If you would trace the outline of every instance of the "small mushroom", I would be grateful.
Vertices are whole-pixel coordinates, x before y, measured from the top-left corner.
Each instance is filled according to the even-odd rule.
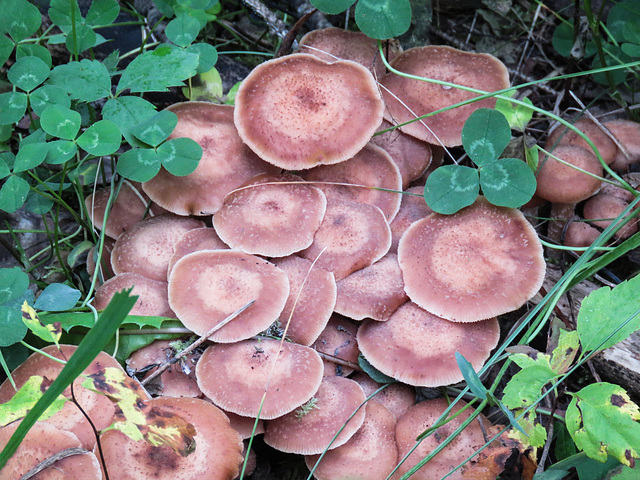
[[[617,146],[608,133],[595,122],[589,118],[585,117],[581,117],[572,125],[586,135],[595,145],[606,164],[611,164],[618,150]],[[545,145],[545,149],[549,151],[554,150],[556,146],[563,145],[575,145],[583,147],[587,150],[592,151],[592,147],[578,134],[562,125],[558,124],[550,133]]]
[[[221,240],[214,229],[210,227],[201,227],[189,231],[180,236],[174,245],[174,252],[169,262],[168,271],[172,270],[174,264],[181,258],[187,254],[202,250],[216,250],[227,249],[230,247]]]
[[[398,419],[415,403],[416,393],[414,388],[404,383],[396,382],[387,385],[385,389],[376,394],[369,402],[377,402],[383,405]],[[383,386],[364,373],[356,373],[352,379],[361,385],[367,397]]]
[[[130,315],[155,316],[175,318],[175,314],[171,309],[168,302],[168,285],[166,281],[160,281],[151,279],[139,274],[130,272],[126,272],[115,276],[103,283],[96,291],[93,306],[98,310],[103,310],[108,304],[116,293],[124,289],[133,287],[132,295],[137,295],[138,299],[129,313]]]
[[[610,131],[617,141],[623,148],[618,148],[614,159],[611,165],[613,170],[624,173],[628,172],[631,165],[640,161],[640,123],[624,120],[613,120],[604,123],[604,126]]]

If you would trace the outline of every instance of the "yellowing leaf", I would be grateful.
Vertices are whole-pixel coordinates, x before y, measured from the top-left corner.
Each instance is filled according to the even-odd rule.
[[[45,324],[39,319],[35,310],[25,301],[23,304],[21,309],[23,314],[22,319],[26,326],[38,337],[47,342],[53,342],[57,346],[59,346],[59,342],[62,332],[61,324],[58,321],[51,324]]]
[[[511,429],[508,434],[508,437],[515,439],[525,445],[530,445],[534,447],[543,447],[547,438],[547,432],[544,426],[540,424],[534,411],[529,411],[520,418],[518,419],[518,423],[525,432],[526,432],[527,436],[524,435],[519,431],[515,429]],[[513,411],[516,416],[519,416],[523,409]]]
[[[553,350],[550,363],[551,369],[559,375],[567,372],[571,366],[579,348],[579,336],[577,331],[568,331],[561,328],[557,347]]]
[[[14,395],[10,401],[0,405],[0,427],[22,418],[30,411],[52,382],[41,376],[32,376]],[[62,409],[67,400],[64,396],[59,395],[57,399],[48,407],[40,418],[40,420],[46,420]]]

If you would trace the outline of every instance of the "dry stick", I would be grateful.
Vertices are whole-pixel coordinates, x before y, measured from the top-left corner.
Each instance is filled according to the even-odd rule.
[[[248,6],[259,16],[266,22],[270,32],[283,40],[287,34],[288,28],[285,23],[281,20],[259,0],[241,0]]]
[[[57,462],[65,458],[75,455],[90,453],[89,451],[83,448],[79,447],[73,447],[61,451],[47,458],[41,462],[22,476],[19,480],[29,480],[36,476],[40,472],[53,465]]]
[[[216,332],[231,321],[237,317],[253,304],[256,300],[251,300],[227,317],[221,322],[213,327],[196,341],[169,360],[164,362],[148,377],[144,379],[141,383],[143,386],[160,375],[162,373],[169,368],[169,366],[175,363],[183,357],[189,354],[196,348],[206,341],[207,341],[209,336]]]

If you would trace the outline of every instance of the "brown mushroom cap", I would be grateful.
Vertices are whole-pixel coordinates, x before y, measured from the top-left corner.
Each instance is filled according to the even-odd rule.
[[[356,338],[357,332],[357,328],[355,324],[348,319],[339,315],[333,314],[326,326],[312,346],[317,351],[337,358],[345,361],[357,364],[358,360],[359,351]],[[332,376],[336,375],[345,377],[349,375],[353,372],[352,368],[335,363],[327,359],[322,359],[325,366],[324,376]]]
[[[605,127],[611,132],[618,142],[624,146],[625,152],[618,148],[615,157],[611,166],[614,170],[621,172],[627,172],[631,164],[636,163],[640,161],[640,123],[624,120],[613,120],[604,123]]]
[[[375,480],[386,478],[396,465],[398,458],[395,436],[396,419],[390,411],[380,403],[370,402],[365,407],[366,413],[363,425],[348,442],[338,448],[330,450],[325,454],[314,472],[314,477],[320,480],[330,480],[350,478],[362,480]],[[306,455],[305,460],[307,467],[311,470],[318,463],[319,455]]]
[[[108,280],[96,290],[93,306],[98,310],[103,310],[108,304],[116,293],[124,289],[133,287],[131,295],[138,295],[138,299],[129,313],[131,315],[155,316],[175,318],[175,314],[171,309],[168,302],[168,285],[166,281],[160,281],[151,279],[139,274],[130,272],[126,272],[115,276]]]
[[[268,61],[256,67],[241,85],[237,93],[234,117],[238,132],[245,143],[263,159],[279,167],[290,170],[307,169],[320,164],[334,164],[350,158],[364,147],[381,121],[384,106],[373,76],[365,67],[350,61],[339,61],[329,64],[311,55],[297,54]]]
[[[204,223],[199,220],[168,214],[164,214],[140,222],[119,237],[114,246],[111,257],[112,268],[116,274],[127,272],[138,273],[148,278],[160,281],[167,281],[169,261],[174,253],[174,246],[180,236],[190,230],[203,227]]]
[[[339,164],[318,166],[304,173],[304,178],[316,186],[323,191],[328,198],[332,199],[336,198],[374,205],[382,210],[388,222],[392,221],[399,209],[402,195],[398,192],[402,191],[402,180],[399,169],[386,151],[381,148],[369,143],[353,157]],[[332,182],[357,185],[362,185],[369,188],[355,186],[335,185],[327,184],[322,182]]]
[[[496,58],[488,54],[466,52],[445,46],[428,46],[411,48],[398,55],[391,63],[394,68],[402,72],[427,78],[440,80],[485,91],[495,91],[508,88],[510,84],[507,68]],[[458,89],[418,80],[406,78],[389,72],[382,80],[383,94],[387,108],[384,119],[398,123],[404,123],[420,116],[478,96],[477,94]],[[461,133],[464,123],[472,112],[480,108],[493,108],[496,99],[489,98],[447,111],[401,127],[403,132],[430,143],[450,147],[462,144]]]
[[[115,274],[112,269],[111,264],[111,254],[116,241],[105,236],[103,246],[102,255],[100,263],[100,272],[98,277],[98,281],[102,282],[114,276]],[[97,245],[94,245],[89,251],[87,255],[87,273],[91,276],[93,276],[95,272],[97,256]]]
[[[255,300],[254,304],[236,318],[209,337],[213,341],[227,343],[249,338],[269,327],[282,311],[289,294],[288,280],[284,272],[272,264],[255,256],[232,250],[205,250],[186,255],[175,264],[170,275],[168,292],[170,305],[184,325],[199,335],[205,335],[209,330],[250,301]]]
[[[251,438],[252,434],[257,435],[263,434],[265,430],[265,427],[263,419],[258,419],[249,417],[241,416],[232,412],[224,411],[229,419],[231,427],[238,432],[242,439],[245,440]],[[243,451],[243,457],[246,452],[247,451]],[[255,424],[257,419],[257,425]],[[253,430],[255,425],[255,431]]]
[[[280,323],[283,330],[289,321],[286,335],[290,340],[303,345],[310,345],[315,341],[327,324],[331,316],[336,302],[337,288],[333,274],[312,264],[309,260],[295,256],[291,256],[280,259],[274,259],[273,263],[279,268],[284,271],[289,280],[290,290],[289,296],[280,317]]]
[[[174,253],[169,262],[168,270],[170,272],[176,262],[181,258],[187,254],[202,250],[216,250],[227,249],[230,247],[222,241],[217,234],[214,228],[206,227],[201,227],[189,231],[180,236],[174,245]]]
[[[612,195],[599,193],[590,198],[584,205],[583,213],[586,221],[590,222],[591,224],[604,229],[608,227],[630,204],[622,199]],[[627,239],[638,231],[638,225],[637,220],[632,220],[615,233],[615,237],[621,239]]]
[[[213,217],[213,225],[220,238],[232,248],[238,249],[246,253],[275,257],[283,257],[302,250],[310,246],[324,216],[326,208],[326,197],[320,189],[303,183],[288,183],[303,180],[293,175],[268,176],[261,175],[242,188],[227,195],[221,208]]]
[[[401,271],[396,254],[388,254],[377,262],[353,273],[341,280],[337,284],[337,299],[335,307],[336,312],[355,320],[360,320],[367,318],[382,321],[386,321],[396,309],[408,300],[404,287]]]
[[[36,422],[30,430],[13,455],[7,462],[0,472],[0,480],[12,480],[24,478],[27,473],[44,461],[64,450],[84,447],[73,433],[59,429],[47,422]],[[103,478],[100,463],[92,452],[84,450],[84,452],[65,457],[43,470],[33,477],[27,477],[43,480],[99,480]],[[0,452],[6,445],[20,423],[16,422],[7,426],[0,428]]]
[[[572,124],[588,137],[595,145],[606,164],[611,164],[615,156],[618,149],[611,137],[592,120],[586,117],[581,117]],[[580,146],[593,153],[592,148],[585,140],[572,130],[567,129],[564,125],[560,124],[552,129],[545,144],[545,149],[551,151],[556,145],[575,145]]]
[[[206,349],[196,366],[196,374],[200,388],[212,402],[224,410],[248,417],[259,417],[268,420],[283,416],[305,403],[314,395],[320,385],[323,370],[321,358],[312,348],[273,339],[249,339],[237,343],[212,345]],[[266,389],[266,395],[260,411],[261,402]]]
[[[410,299],[426,310],[446,319],[459,322],[471,322],[496,316],[519,308],[538,291],[543,281],[546,267],[541,244],[535,231],[520,211],[489,204],[482,196],[476,202],[453,215],[433,214],[412,224],[400,240],[398,251],[398,260],[403,273],[405,289]]]
[[[316,265],[333,273],[337,281],[345,277],[351,273],[367,266],[382,258],[388,252],[391,242],[391,232],[383,213],[379,208],[372,205],[334,199],[328,201],[325,216],[320,227],[317,231],[313,242],[309,248],[298,254],[302,257],[312,261],[317,260]]]
[[[383,405],[398,419],[416,402],[416,390],[411,386],[403,383],[397,382],[386,385],[385,389],[376,394],[369,402],[376,402]],[[355,381],[360,384],[367,397],[371,395],[383,385],[375,381],[365,373],[360,372],[350,377]]]
[[[391,223],[390,227],[392,235],[392,244],[390,250],[391,253],[396,253],[400,239],[404,233],[412,223],[426,217],[434,212],[427,205],[423,196],[424,186],[414,186],[406,190],[407,193],[403,195],[399,212]],[[420,194],[418,196],[413,194]]]
[[[457,323],[449,321],[427,312],[411,302],[408,302],[395,311],[387,322],[379,322],[365,320],[358,330],[357,338],[359,347],[362,353],[371,364],[383,373],[409,385],[431,387],[453,384],[463,380],[455,358],[455,351],[459,352],[471,363],[475,370],[480,369],[499,340],[499,326],[496,318],[470,323]]]
[[[178,124],[169,138],[187,137],[196,141],[203,149],[203,155],[196,170],[191,174],[180,177],[172,175],[163,169],[151,180],[143,184],[144,191],[157,203],[171,212],[181,215],[202,215],[213,214],[219,209],[226,194],[238,187],[254,176],[261,173],[275,173],[277,170],[257,157],[241,140],[233,122],[234,107],[202,102],[186,102],[173,105],[168,109],[178,116]]]
[[[346,426],[331,445],[329,449],[337,448],[347,442],[363,424],[366,410],[362,408],[347,422],[352,413],[364,402],[365,398],[362,388],[354,381],[340,377],[324,377],[315,396],[315,406],[307,409],[305,413],[299,409],[267,423],[264,439],[265,443],[280,451],[307,455],[318,454],[325,450],[338,430],[346,423]]]
[[[589,247],[599,236],[601,232],[597,229],[587,223],[578,221],[574,221],[569,224],[566,229],[563,243],[565,246],[578,247]]]
[[[228,419],[222,411],[207,401],[192,398],[174,397],[160,397],[146,401],[150,409],[150,414],[170,421],[174,415],[180,416],[195,428],[195,450],[186,456],[180,456],[168,446],[153,446],[145,441],[134,441],[118,430],[109,430],[101,436],[102,449],[111,477],[120,480],[138,480],[152,478],[162,480],[191,480],[195,478],[211,480],[229,480],[238,474],[242,459],[241,454],[243,443],[238,433],[230,427]]]

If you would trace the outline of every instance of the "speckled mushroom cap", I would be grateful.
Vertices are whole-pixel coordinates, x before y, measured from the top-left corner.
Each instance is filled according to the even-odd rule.
[[[595,145],[606,164],[611,164],[618,150],[617,146],[611,137],[597,124],[589,118],[585,117],[581,117],[572,124],[588,137]],[[593,153],[592,148],[584,139],[572,130],[570,130],[562,124],[558,124],[551,131],[545,144],[545,150],[552,151],[558,145],[576,145],[584,148]]]
[[[377,262],[353,273],[341,280],[337,284],[337,298],[335,311],[352,319],[359,320],[366,318],[382,321],[386,321],[396,309],[408,300],[404,287],[401,271],[396,254],[387,254]]]
[[[616,139],[624,148],[624,152],[618,147],[616,154],[611,166],[615,170],[619,172],[627,172],[631,164],[636,163],[640,161],[640,123],[622,119],[605,122],[604,126],[611,132]]]
[[[316,265],[333,273],[337,281],[353,272],[371,264],[383,257],[389,249],[391,242],[391,232],[384,215],[380,209],[372,205],[334,199],[328,201],[325,216],[311,246],[297,255],[312,261],[317,260]]]
[[[338,164],[318,166],[304,173],[303,177],[323,191],[327,197],[332,199],[336,198],[374,205],[380,208],[388,222],[392,221],[399,209],[402,195],[398,192],[402,191],[402,180],[399,169],[388,153],[381,148],[369,143],[351,158]],[[333,185],[322,182],[331,182],[358,185],[375,188],[352,187],[343,185]],[[393,191],[378,190],[380,188]]]
[[[366,68],[352,61],[325,62],[311,55],[295,54],[268,61],[256,67],[240,86],[235,99],[234,120],[241,139],[260,157],[278,167],[289,170],[308,169],[320,164],[334,164],[350,158],[366,144],[380,123],[384,106],[374,78]]]
[[[130,272],[124,272],[108,280],[96,290],[93,306],[99,310],[103,310],[111,300],[116,293],[124,289],[133,287],[131,295],[139,295],[138,299],[129,313],[131,315],[154,316],[168,317],[175,318],[175,315],[169,306],[167,292],[168,285],[166,281],[161,281],[150,279],[139,274]]]
[[[427,312],[411,302],[407,302],[396,310],[387,322],[364,321],[358,330],[357,339],[360,350],[366,359],[380,371],[402,382],[416,386],[435,387],[455,383],[464,380],[455,360],[455,351],[459,352],[471,363],[475,370],[480,369],[499,340],[499,326],[496,318],[470,323],[454,323]]]
[[[320,356],[311,348],[288,342],[283,343],[274,339],[249,339],[237,343],[212,345],[206,349],[196,366],[196,374],[200,388],[212,402],[224,410],[248,417],[259,417],[266,420],[277,418],[289,413],[309,400],[319,388],[322,377],[323,368]],[[260,412],[260,405],[266,389],[266,396]]]
[[[411,48],[398,55],[391,63],[394,68],[402,72],[427,78],[439,80],[490,92],[508,88],[510,84],[507,68],[500,60],[488,54],[466,52],[445,46],[427,46]],[[381,81],[383,94],[387,108],[385,112],[385,119],[401,123],[413,120],[417,117],[478,96],[477,94],[450,87],[403,77],[389,72]],[[453,109],[401,127],[402,131],[428,143],[450,147],[462,144],[461,133],[464,123],[472,112],[480,108],[493,108],[496,99],[488,98],[464,106]],[[400,101],[395,99],[394,95],[398,97]]]
[[[238,432],[242,439],[245,440],[251,438],[252,434],[257,435],[263,434],[265,430],[264,420],[258,418],[256,426],[256,418],[247,417],[241,416],[231,412],[222,410],[229,419],[231,427]],[[254,424],[255,426],[255,432],[254,429]]]
[[[201,227],[189,231],[180,236],[174,245],[174,253],[169,262],[168,270],[170,272],[176,262],[181,258],[187,254],[202,250],[216,250],[227,249],[230,247],[221,240],[214,229],[209,227]]]
[[[390,225],[392,236],[392,244],[390,250],[391,253],[396,253],[400,239],[409,226],[414,222],[422,219],[434,212],[427,205],[423,196],[424,186],[415,186],[407,189],[405,194],[402,197],[401,205],[398,213]]]
[[[399,241],[398,258],[408,296],[415,303],[438,316],[457,322],[471,322],[496,316],[517,309],[537,293],[544,279],[546,265],[543,256],[542,246],[535,231],[519,210],[490,205],[482,196],[473,204],[452,215],[433,214],[412,224]]]
[[[276,173],[277,169],[257,157],[241,140],[233,122],[234,107],[203,102],[186,102],[173,105],[167,109],[178,115],[178,124],[169,138],[187,137],[196,141],[203,148],[203,155],[196,170],[189,175],[177,177],[163,169],[151,180],[143,184],[143,188],[152,200],[168,210],[179,215],[205,215],[214,213],[221,207],[224,196],[254,176],[261,173]]]
[[[54,455],[64,450],[84,447],[73,433],[59,429],[49,423],[41,422],[36,422],[22,441],[14,454],[7,462],[0,472],[0,480],[14,480],[23,478],[29,471]],[[66,457],[54,463],[33,477],[27,477],[45,480],[99,480],[103,478],[100,464],[96,456],[89,450],[84,452]],[[20,422],[15,422],[0,429],[0,451],[2,451],[17,428]]]
[[[231,480],[238,474],[242,460],[241,453],[243,446],[239,433],[232,429],[226,416],[220,409],[205,400],[180,397],[159,397],[145,402],[150,410],[149,414],[156,418],[160,417],[169,421],[175,415],[180,416],[195,428],[195,451],[183,457],[177,454],[168,446],[153,446],[144,440],[134,441],[118,430],[109,430],[100,437],[106,462],[111,476],[120,480],[138,480],[154,478],[160,480],[191,480],[195,478],[205,480]]]
[[[304,345],[310,345],[315,341],[327,324],[332,313],[336,302],[337,288],[333,274],[312,264],[312,262],[303,258],[294,255],[287,257],[273,260],[274,264],[285,272],[289,280],[290,292],[284,308],[280,316],[280,323],[283,330],[288,323],[286,336],[294,342]]]
[[[140,274],[148,278],[160,281],[167,281],[169,261],[174,253],[174,246],[181,235],[193,229],[203,227],[205,223],[196,219],[181,217],[169,213],[151,218],[140,222],[119,237],[114,246],[111,256],[111,262],[113,270],[116,274],[127,272],[132,272]]]
[[[339,315],[333,314],[326,326],[313,345],[317,351],[357,365],[359,352],[356,338],[357,332],[357,327],[352,321]],[[332,376],[336,375],[345,377],[352,373],[353,369],[347,366],[335,363],[327,359],[323,359],[325,367],[325,376]]]
[[[361,407],[351,420],[347,421],[354,411],[363,403],[366,398],[362,389],[357,383],[352,380],[340,377],[324,377],[315,396],[314,406],[303,410],[299,409],[267,423],[264,439],[266,444],[283,452],[307,455],[319,454],[325,450],[338,430],[346,423],[345,427],[328,449],[334,449],[346,443],[363,424],[365,416],[365,409]]]
[[[416,392],[413,387],[404,383],[396,382],[387,385],[385,389],[376,394],[368,403],[375,402],[383,405],[398,419],[415,403],[416,397]],[[383,385],[376,382],[363,372],[360,372],[351,377],[355,381],[360,384],[367,397],[371,395]]]
[[[255,256],[232,250],[205,250],[186,255],[175,264],[170,274],[168,292],[170,305],[184,325],[199,335],[204,335],[213,327],[250,301],[255,299],[255,303],[236,318],[209,337],[212,341],[224,343],[234,342],[249,338],[268,328],[278,317],[285,305],[289,292],[288,279],[284,272],[269,262]]]
[[[351,479],[366,480],[376,480],[386,478],[391,472],[397,463],[398,457],[395,439],[395,430],[396,420],[392,413],[383,405],[376,402],[369,402],[365,407],[366,413],[363,425],[347,443],[326,453],[315,470],[314,477],[319,480]],[[307,467],[311,470],[318,463],[319,455],[306,455],[305,460]]]
[[[629,205],[630,203],[614,195],[599,193],[588,199],[584,205],[583,212],[586,221],[603,229],[607,228]],[[621,228],[614,234],[616,238],[625,239],[630,237],[638,231],[638,220],[632,220]]]
[[[247,253],[272,257],[283,257],[302,250],[310,246],[324,216],[326,208],[326,198],[321,190],[311,185],[304,184],[301,178],[293,175],[260,175],[241,188],[227,195],[221,208],[213,217],[213,225],[220,238],[231,247]]]

